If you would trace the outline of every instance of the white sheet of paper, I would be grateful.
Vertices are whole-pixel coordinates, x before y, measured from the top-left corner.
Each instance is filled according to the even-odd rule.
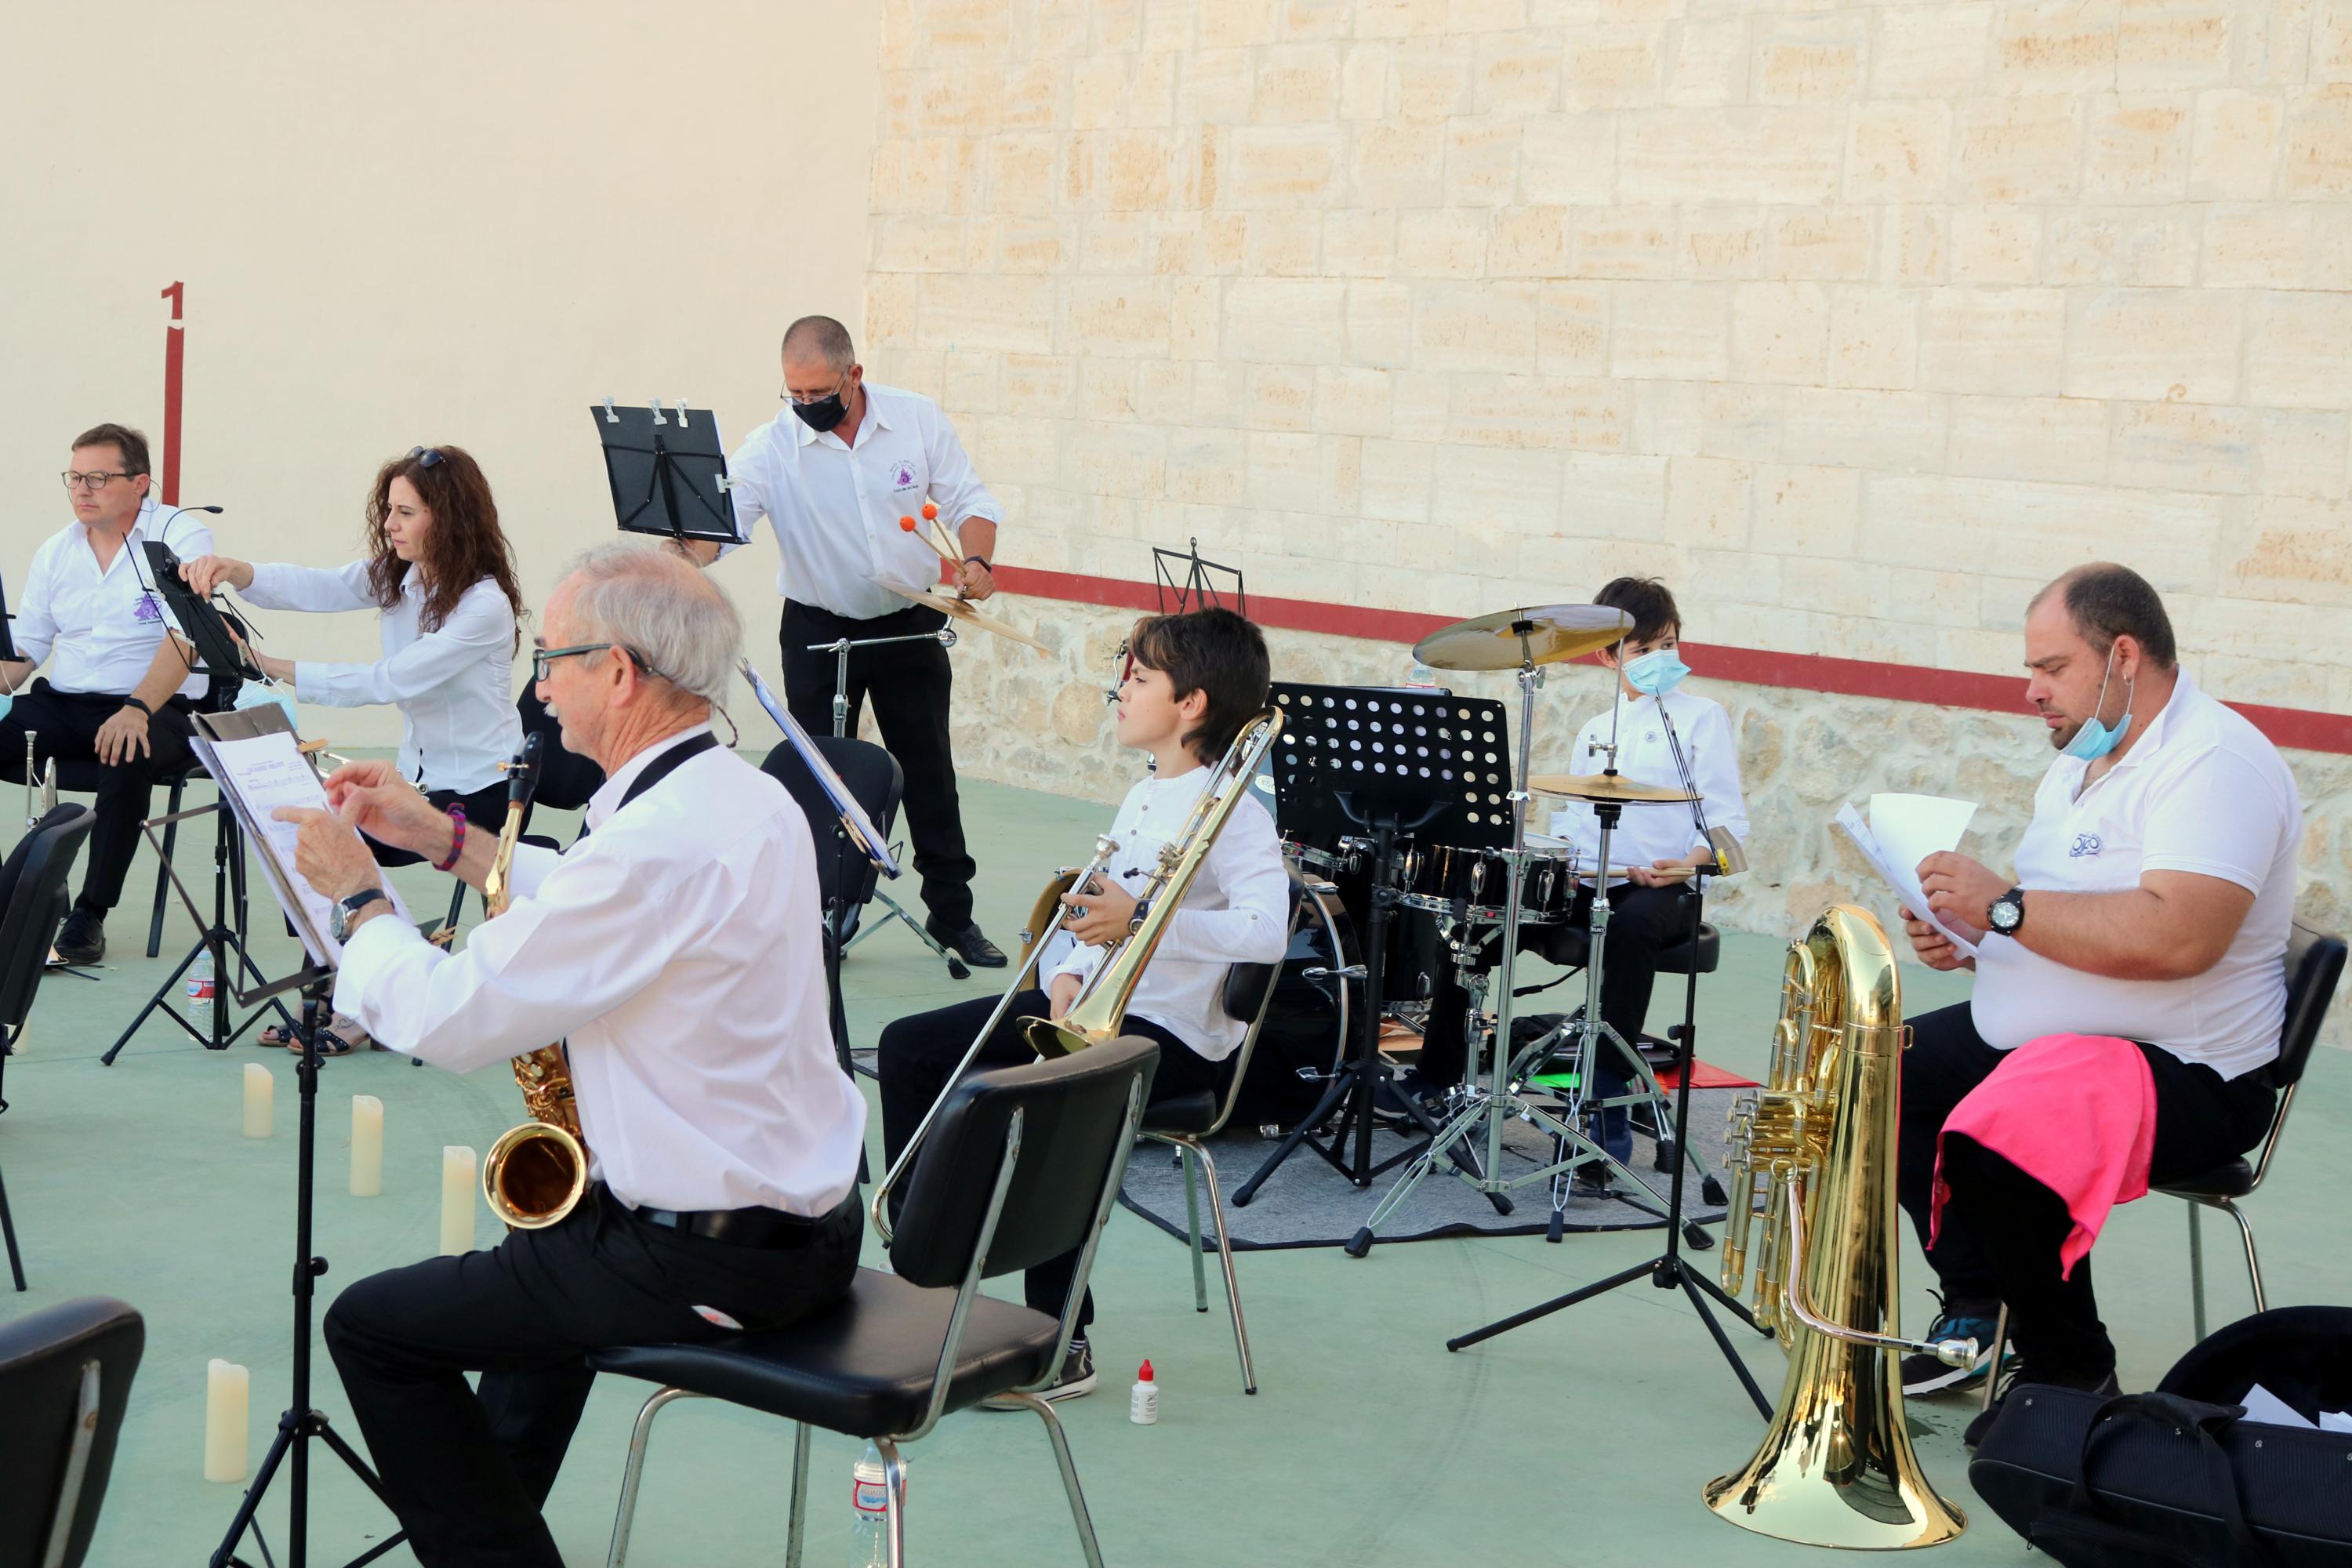
[[[230,799],[246,831],[265,852],[259,857],[274,896],[290,919],[314,963],[339,963],[341,946],[331,936],[332,901],[310,887],[294,868],[299,826],[276,820],[272,813],[279,806],[328,808],[322,784],[307,759],[298,751],[294,733],[276,731],[247,739],[215,742],[196,738],[197,753]],[[387,883],[387,892],[399,919],[411,919],[399,893]]]
[[[2246,1411],[2245,1419],[2251,1422],[2306,1429],[2316,1429],[2314,1423],[2258,1383],[2239,1402]]]
[[[1867,820],[1851,803],[1840,807],[1835,820],[1859,847],[1888,887],[1912,910],[1947,936],[1962,955],[1973,957],[1978,950],[1974,942],[1933,915],[1918,880],[1917,866],[1927,855],[1955,849],[1977,807],[1974,803],[1934,796],[1881,793],[1869,797]]]

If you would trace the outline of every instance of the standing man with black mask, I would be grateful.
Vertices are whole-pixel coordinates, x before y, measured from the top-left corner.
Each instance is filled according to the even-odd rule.
[[[898,521],[932,501],[959,542],[958,588],[968,599],[985,599],[995,591],[991,569],[1003,508],[979,479],[956,434],[934,401],[919,394],[866,382],[846,328],[830,317],[808,316],[793,322],[782,342],[784,412],[751,434],[730,462],[738,532],[746,542],[761,516],[772,521],[780,548],[778,591],[784,595],[781,637],[787,704],[814,733],[831,731],[836,657],[808,651],[812,644],[925,635],[944,626],[946,616],[898,590],[935,584],[941,562],[921,531],[902,531]],[[905,809],[931,934],[973,966],[1002,967],[1006,959],[973,921],[971,883],[975,869],[961,826],[949,725],[951,670],[944,647],[924,640],[854,652],[848,665],[849,730],[870,699],[883,741],[903,769]]]

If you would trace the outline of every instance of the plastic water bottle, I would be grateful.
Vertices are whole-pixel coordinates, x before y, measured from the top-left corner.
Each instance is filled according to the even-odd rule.
[[[209,1035],[215,994],[215,978],[212,951],[208,945],[201,951],[187,973],[184,981],[185,1001],[191,1025],[200,1032]]]
[[[1147,1359],[1139,1368],[1138,1379],[1130,1390],[1130,1420],[1132,1424],[1146,1425],[1156,1424],[1159,1418],[1159,1393],[1150,1362]]]
[[[870,1440],[854,1469],[853,1497],[855,1515],[849,1560],[854,1568],[888,1568],[887,1479],[885,1466],[877,1446]]]
[[[1406,681],[1407,687],[1423,688],[1434,688],[1439,684],[1435,670],[1415,657],[1410,667]]]

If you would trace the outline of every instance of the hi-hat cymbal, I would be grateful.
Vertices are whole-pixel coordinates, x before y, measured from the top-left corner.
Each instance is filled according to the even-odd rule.
[[[1463,620],[1429,635],[1414,646],[1415,658],[1433,668],[1470,671],[1516,668],[1524,661],[1540,664],[1564,660],[1612,645],[1631,630],[1632,618],[1620,610],[1593,605],[1559,605],[1516,608]]]
[[[1646,784],[1615,773],[1587,775],[1565,774],[1531,775],[1528,783],[1533,791],[1588,801],[1631,804],[1683,803],[1704,798],[1694,792]]]

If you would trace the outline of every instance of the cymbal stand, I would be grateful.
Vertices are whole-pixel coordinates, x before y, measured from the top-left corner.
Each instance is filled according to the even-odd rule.
[[[836,663],[836,682],[831,706],[833,736],[846,738],[850,703],[847,694],[849,659],[852,651],[889,645],[934,641],[943,649],[954,647],[959,636],[951,626],[943,626],[932,632],[859,640],[845,638],[805,646],[808,652],[833,654]],[[888,918],[903,923],[945,963],[950,977],[959,980],[969,978],[969,967],[877,885],[873,897],[886,906]],[[887,929],[887,921],[864,928],[837,947],[841,954],[877,931]]]
[[[1526,845],[1534,695],[1545,679],[1529,642],[1533,626],[1522,621],[1517,629],[1522,652],[1517,672],[1521,710],[1515,786],[1510,793],[1513,832],[1510,850],[1500,852],[1507,869],[1501,948],[1491,984],[1496,1003],[1489,1048],[1489,1083],[1466,1082],[1458,1092],[1459,1107],[1430,1146],[1417,1155],[1343,1248],[1349,1256],[1361,1258],[1370,1250],[1378,1230],[1443,1158],[1456,1177],[1491,1198],[1592,1161],[1604,1161],[1633,1181],[1633,1173],[1577,1128],[1528,1101],[1519,1093],[1524,1062],[1514,1059],[1511,1040],[1515,1010],[1513,981],[1526,868],[1532,857]],[[1500,1173],[1504,1126],[1510,1119],[1523,1120],[1553,1135],[1556,1148],[1575,1152],[1523,1174],[1505,1179]],[[1457,1151],[1484,1130],[1485,1158],[1467,1169],[1456,1160]]]

